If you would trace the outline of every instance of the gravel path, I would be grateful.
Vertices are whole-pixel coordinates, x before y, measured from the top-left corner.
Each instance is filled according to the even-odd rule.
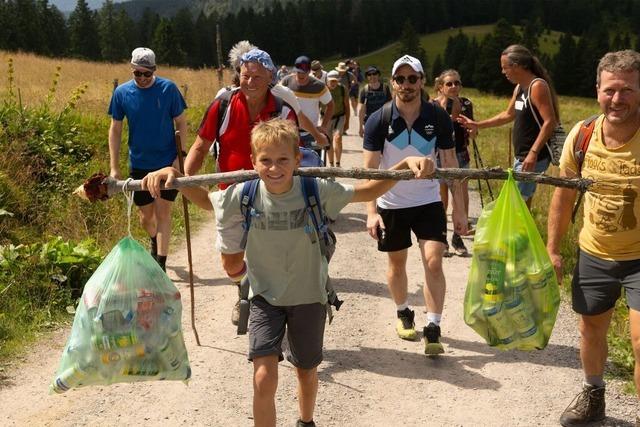
[[[437,358],[424,357],[422,343],[402,341],[394,334],[395,308],[388,295],[385,282],[386,259],[364,231],[366,217],[364,204],[347,205],[335,224],[339,242],[330,270],[334,285],[346,303],[326,331],[325,356],[319,370],[320,386],[315,419],[319,426],[505,426],[556,425],[561,412],[579,389],[581,377],[577,346],[576,318],[564,301],[549,346],[544,350],[531,353],[498,351],[489,347],[463,322],[462,305],[471,258],[452,257],[444,260],[448,291],[442,327],[446,354]],[[124,384],[73,390],[61,395],[47,395],[49,386],[70,330],[60,330],[46,336],[0,374],[0,426],[146,425],[251,426],[252,366],[245,357],[248,345],[246,336],[237,337],[229,321],[235,293],[222,272],[218,255],[213,248],[214,229],[210,220],[193,237],[197,326],[202,346],[196,346],[190,326],[187,262],[185,246],[174,248],[168,262],[168,273],[183,293],[183,321],[193,377],[187,386],[179,382]],[[293,426],[297,416],[294,372],[289,362],[282,362],[277,397],[278,425]],[[621,385],[609,382],[607,395],[609,416],[603,425],[630,426],[637,409],[637,398],[621,393]],[[423,274],[418,250],[415,246],[410,249],[408,268],[410,302],[417,312],[417,326],[422,327],[424,321],[422,292]],[[360,137],[346,136],[343,167],[360,166],[362,161]],[[477,193],[471,192],[471,217],[477,217],[481,211]]]

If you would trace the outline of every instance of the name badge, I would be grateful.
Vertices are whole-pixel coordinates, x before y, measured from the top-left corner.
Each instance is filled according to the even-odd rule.
[[[517,100],[516,102],[515,100],[515,109],[518,110],[523,110],[524,106],[524,102],[522,101]]]

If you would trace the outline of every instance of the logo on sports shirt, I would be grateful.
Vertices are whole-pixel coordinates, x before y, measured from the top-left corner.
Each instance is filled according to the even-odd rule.
[[[424,127],[425,135],[428,137],[432,136],[434,134],[435,130],[435,129],[434,125],[428,124]]]

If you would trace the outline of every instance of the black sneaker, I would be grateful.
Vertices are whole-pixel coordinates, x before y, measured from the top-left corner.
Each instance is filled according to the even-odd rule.
[[[298,419],[296,425],[296,427],[315,427],[316,425],[314,421],[312,420],[308,422],[305,422],[300,419]]]
[[[450,247],[448,243],[447,242],[446,247],[443,253],[443,257],[448,258],[453,256],[453,252],[450,251]]]
[[[430,356],[444,353],[444,349],[442,344],[440,343],[441,331],[440,326],[433,323],[429,323],[428,325],[423,328],[423,336],[425,340],[425,354]]]
[[[452,237],[451,244],[457,256],[466,256],[468,255],[468,251],[460,235],[454,233]]]
[[[580,426],[594,422],[603,420],[605,417],[605,386],[599,387],[585,384],[582,391],[575,397],[571,403],[562,414],[560,418],[560,424],[565,427]]]
[[[401,311],[397,311],[397,315],[398,319],[396,325],[396,331],[399,337],[406,340],[415,340],[417,337],[417,333],[414,326],[415,326],[414,320],[415,314],[413,310],[407,308]]]

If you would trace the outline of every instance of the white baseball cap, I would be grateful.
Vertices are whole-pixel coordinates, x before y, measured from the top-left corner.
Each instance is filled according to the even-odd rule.
[[[145,47],[139,47],[133,50],[132,55],[131,64],[136,67],[140,67],[145,68],[151,70],[155,70],[156,67],[155,56],[154,52],[150,49]]]
[[[334,70],[327,72],[327,80],[339,80],[340,76],[339,77],[339,72],[335,70]]]
[[[416,58],[409,55],[405,55],[400,58],[394,62],[392,70],[392,76],[394,76],[399,68],[403,65],[408,65],[415,71],[420,73],[424,76],[424,71],[421,62]]]

